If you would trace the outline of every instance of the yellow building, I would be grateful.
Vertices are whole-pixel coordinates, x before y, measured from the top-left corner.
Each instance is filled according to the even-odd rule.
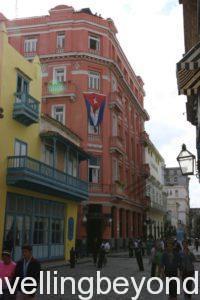
[[[0,106],[4,111],[4,118],[0,120],[0,206],[0,251],[3,249],[12,250],[14,259],[18,259],[21,254],[21,246],[26,243],[33,245],[33,255],[41,260],[68,259],[70,249],[75,243],[77,209],[79,202],[88,199],[88,183],[79,178],[79,166],[82,161],[88,159],[87,154],[80,148],[81,142],[79,137],[57,121],[46,116],[41,116],[40,110],[41,88],[41,76],[40,63],[37,56],[32,62],[26,61],[8,42],[8,38],[4,24],[0,22]]]

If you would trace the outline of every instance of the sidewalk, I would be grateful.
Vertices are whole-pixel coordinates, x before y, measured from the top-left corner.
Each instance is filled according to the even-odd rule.
[[[70,265],[69,261],[61,260],[63,261],[59,261],[43,262],[42,265],[42,270],[46,270],[57,269],[64,266],[69,267]],[[114,252],[109,254],[108,256],[114,258],[129,258],[127,250],[126,252]],[[90,257],[79,258],[77,263],[78,265],[83,264],[89,263],[93,261],[92,256],[88,256]]]
[[[46,271],[47,270],[56,269],[60,268],[64,266],[69,267],[70,265],[69,261],[62,260],[62,261],[59,260],[57,261],[43,262],[41,265],[42,270]],[[78,265],[87,263],[92,262],[92,258],[90,257],[86,257],[84,258],[78,259],[77,265],[78,263]]]

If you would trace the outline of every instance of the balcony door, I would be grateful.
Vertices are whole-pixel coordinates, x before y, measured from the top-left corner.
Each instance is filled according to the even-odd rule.
[[[15,140],[15,148],[14,150],[15,156],[26,156],[27,154],[27,144],[19,140]]]
[[[25,157],[23,156],[27,156],[27,144],[19,140],[15,140],[14,153],[14,154],[16,157],[15,161],[14,162],[14,167],[22,167],[23,165],[24,159],[22,158],[20,158],[20,156]]]
[[[16,101],[18,103],[22,103],[20,102],[25,101],[25,97],[29,92],[29,84],[28,80],[25,79],[22,75],[18,74],[17,77],[17,85],[16,90],[17,94]]]
[[[13,257],[15,261],[19,260],[21,257],[21,247],[25,244],[29,244],[30,242],[30,237],[31,221],[29,216],[21,215],[19,214],[15,215],[11,214],[7,214],[6,216],[5,227],[4,244],[4,248],[7,250],[12,251]]]

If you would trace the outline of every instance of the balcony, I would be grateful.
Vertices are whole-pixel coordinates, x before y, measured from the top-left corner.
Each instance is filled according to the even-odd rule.
[[[34,57],[38,54],[37,53],[36,51],[31,51],[33,52],[24,52],[24,56],[27,57]]]
[[[151,200],[150,203],[150,207],[155,210],[158,211],[162,212],[166,212],[167,210],[166,205],[161,205],[161,204],[156,202],[153,200]]]
[[[64,82],[45,82],[43,87],[43,91],[44,97],[49,98],[60,96],[65,97],[69,97],[72,102],[75,102],[77,97],[77,89],[76,84],[69,80],[70,81]]]
[[[120,101],[120,96],[118,92],[116,91],[114,92],[112,92],[110,96],[110,102],[109,107],[112,109],[122,113],[123,111],[123,105],[121,99]]]
[[[117,152],[122,155],[124,155],[125,151],[125,149],[124,151],[125,146],[123,142],[123,138],[120,136],[113,136],[115,137],[111,137],[110,142],[110,151],[111,153],[116,152]]]
[[[88,183],[80,179],[67,174],[56,169],[39,161],[26,156],[14,156],[8,157],[7,180],[7,184],[13,186],[32,190],[37,191],[41,193],[58,196],[77,201],[88,200]]]
[[[121,199],[121,200],[127,198],[127,196],[125,192],[125,188],[123,184],[117,181],[111,186],[112,191],[111,189],[111,191],[112,195],[116,198]]]
[[[106,184],[108,185],[105,184],[97,183],[90,183],[89,185],[89,189],[91,194],[97,194],[95,193],[99,194],[98,193],[102,194],[102,193],[106,194],[110,194],[110,185]]]
[[[56,50],[57,55],[58,54],[66,52],[65,51],[65,49],[61,47],[57,47]]]
[[[151,173],[150,172],[150,168],[149,164],[143,164],[142,169],[142,174],[141,174],[146,180],[149,176],[150,178]]]
[[[143,131],[141,137],[141,143],[145,146],[147,146],[149,141],[149,137],[146,131]]]
[[[13,112],[13,119],[27,126],[28,126],[34,123],[38,123],[39,119],[39,108],[40,102],[28,94],[22,93],[16,93],[15,96],[15,100]]]
[[[102,144],[102,136],[101,135],[93,134],[88,134],[88,141],[90,142]]]

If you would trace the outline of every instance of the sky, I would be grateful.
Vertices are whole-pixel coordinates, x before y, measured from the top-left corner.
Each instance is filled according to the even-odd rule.
[[[77,10],[86,7],[90,7],[93,12],[100,14],[105,18],[111,17],[114,21],[118,29],[118,38],[124,51],[136,74],[141,76],[145,84],[144,88],[146,93],[145,102],[145,106],[150,116],[150,120],[146,124],[146,130],[149,134],[152,141],[159,150],[165,161],[167,167],[178,166],[176,158],[181,149],[181,145],[185,143],[190,151],[196,155],[195,140],[195,127],[190,124],[186,119],[186,110],[185,108],[186,96],[178,96],[176,73],[176,63],[181,59],[184,52],[183,21],[183,16],[182,7],[177,0],[85,0],[37,0],[33,1],[19,0],[16,6],[16,0],[0,0],[0,10],[7,18],[24,17],[48,14],[48,10],[59,4],[64,4],[73,6]],[[195,175],[191,176],[190,187],[190,201],[191,207],[200,207],[200,185]]]

